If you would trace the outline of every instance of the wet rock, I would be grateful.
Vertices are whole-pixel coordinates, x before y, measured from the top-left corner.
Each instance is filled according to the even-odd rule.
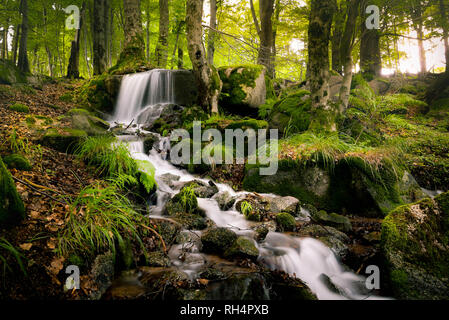
[[[303,227],[298,231],[298,235],[302,237],[311,237],[319,240],[329,247],[333,252],[343,260],[346,258],[349,252],[348,244],[351,242],[348,236],[334,228],[329,226],[313,225],[308,225]]]
[[[254,260],[256,260],[259,254],[259,250],[256,247],[253,241],[245,237],[238,237],[237,239],[232,246],[227,249],[224,253],[224,257],[229,258],[246,258]]]
[[[123,271],[119,278],[115,280],[111,286],[105,294],[106,300],[135,300],[141,297],[145,294],[145,289],[143,285],[138,281],[138,273],[134,270],[130,271]]]
[[[294,231],[296,227],[296,221],[294,217],[290,214],[285,212],[283,212],[276,215],[276,220],[278,227],[280,231]]]
[[[174,220],[181,224],[185,229],[190,230],[202,230],[212,225],[212,222],[208,219],[204,217],[197,215],[198,214],[185,213],[179,212],[181,213],[177,213],[174,217]]]
[[[16,186],[9,172],[6,168],[3,162],[0,157],[0,226],[9,225],[18,223],[25,218],[25,208],[23,203],[17,191]]]
[[[189,278],[187,274],[180,270],[174,267],[167,268],[149,267],[142,267],[138,269],[141,273],[141,277],[139,279],[140,283],[145,287],[145,298],[151,300],[181,300],[185,299],[185,293],[182,289],[183,286],[187,286],[189,282]]]
[[[251,272],[245,269],[246,273],[239,274],[238,271],[227,276],[224,280],[212,282],[205,290],[206,292],[205,300],[233,300],[237,301],[248,300],[269,300],[270,297],[269,292],[268,285],[263,275],[255,272]]]
[[[219,191],[217,186],[211,181],[208,182],[210,183],[205,183],[199,180],[193,180],[195,181],[186,182],[188,183],[184,184],[183,188],[187,187],[191,187],[194,191],[195,195],[196,196],[200,198],[210,198],[214,196]]]
[[[171,188],[173,188],[175,185],[174,181],[175,182],[176,182],[180,180],[180,176],[174,175],[170,173],[167,173],[160,176],[159,177],[160,180],[165,184]]]
[[[114,265],[114,256],[111,252],[104,254],[100,255],[95,258],[90,274],[90,276],[95,285],[96,290],[90,293],[90,299],[95,300],[99,300],[106,291],[111,285],[114,277],[115,270]]]
[[[225,211],[227,211],[231,209],[235,203],[236,199],[230,195],[230,193],[226,191],[222,192],[221,192],[213,196],[213,199],[216,200],[220,208],[220,210]]]
[[[348,232],[352,230],[352,226],[350,220],[346,217],[333,213],[328,214],[323,210],[311,214],[314,221],[320,224],[333,227],[343,232]]]
[[[266,224],[262,224],[257,226],[256,226],[254,230],[256,234],[255,233],[255,237],[256,241],[260,242],[264,240],[266,240],[265,239],[267,235],[270,231],[267,225]],[[275,225],[273,232],[274,230],[275,232],[276,227]]]
[[[165,136],[163,132],[169,132],[174,129],[182,127],[182,113],[183,107],[175,104],[170,104],[168,105],[163,105],[159,115],[154,120],[153,117],[155,115],[150,115],[143,113],[139,118],[139,123],[143,124],[149,122],[148,124],[142,127],[143,130],[152,132],[156,132]]]
[[[147,265],[151,267],[169,267],[171,264],[170,258],[162,252],[158,251],[154,252],[152,252],[148,253],[148,260]]]
[[[395,297],[402,299],[449,299],[449,248],[447,240],[449,236],[449,193],[444,193],[433,199],[427,198],[416,203],[400,207],[391,212],[384,220],[382,225],[381,246],[383,254],[387,262],[389,277]]]
[[[265,210],[269,211],[272,213],[277,213],[286,212],[294,216],[297,216],[299,207],[299,200],[293,197],[289,196],[285,197],[277,196],[264,196],[263,199],[267,204]]]
[[[203,234],[201,238],[202,248],[202,252],[206,253],[217,254],[222,254],[228,249],[232,246],[237,239],[237,235],[232,231],[228,229],[224,228],[214,228],[207,231]]]

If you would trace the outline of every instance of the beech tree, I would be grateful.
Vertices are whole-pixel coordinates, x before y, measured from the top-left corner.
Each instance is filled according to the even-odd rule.
[[[218,113],[218,100],[222,87],[222,83],[216,69],[208,64],[203,41],[203,29],[202,25],[203,9],[203,4],[204,0],[186,0],[186,25],[188,52],[191,60],[195,77],[197,84],[199,96],[199,103],[204,109],[209,111],[212,113]]]
[[[159,0],[159,11],[160,15],[159,22],[159,34],[158,43],[156,47],[155,55],[155,59],[154,63],[156,67],[161,68],[166,68],[168,56],[168,45],[169,23],[169,0]]]
[[[20,11],[22,16],[21,33],[19,52],[18,61],[18,67],[21,71],[25,73],[29,73],[30,69],[28,57],[27,53],[28,33],[28,4],[27,0],[21,0],[20,7]]]
[[[93,7],[93,21],[94,21],[92,30],[93,34],[93,66],[94,74],[98,75],[104,73],[107,68],[107,34],[109,11],[109,0],[94,0]]]

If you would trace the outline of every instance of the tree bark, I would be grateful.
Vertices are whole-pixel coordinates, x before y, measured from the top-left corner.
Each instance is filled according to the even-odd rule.
[[[342,39],[344,31],[345,18],[347,13],[342,3],[335,14],[334,21],[335,19],[331,42],[332,46],[331,50],[332,54],[332,69],[340,74],[343,74],[343,65],[341,57],[341,50],[340,46]]]
[[[155,56],[155,65],[156,67],[165,69],[167,64],[168,52],[168,44],[169,22],[169,0],[159,0],[159,10],[160,14],[159,25],[159,34],[158,43],[156,47]]]
[[[107,68],[107,46],[108,48],[107,37],[109,10],[108,0],[94,0],[93,13],[93,22],[92,26],[93,38],[93,67],[94,75],[98,75],[104,73]]]
[[[280,0],[276,0],[275,4],[274,15],[273,23],[272,50],[272,63],[271,61],[272,69],[272,79],[276,78],[276,60],[277,50],[276,43],[278,26],[280,17],[281,7],[281,2]]]
[[[18,62],[18,69],[25,73],[30,73],[30,69],[29,62],[27,54],[28,27],[28,4],[27,0],[21,0],[20,10],[22,15],[22,24],[21,28],[22,32],[20,43]]]
[[[362,23],[361,30],[360,57],[360,65],[362,73],[365,75],[372,77],[381,75],[382,68],[380,46],[380,34],[379,30],[374,29],[372,30],[368,30],[365,23]],[[366,17],[365,10],[368,5],[367,1],[363,1],[361,8],[363,13],[362,17],[365,17],[361,20],[364,22]]]
[[[311,0],[311,8],[308,34],[309,70],[309,84],[311,92],[312,106],[312,121],[310,127],[311,130],[322,131],[336,131],[335,117],[337,112],[329,103],[329,45],[332,21],[336,6],[335,2],[327,0]]]
[[[79,69],[79,61],[80,41],[81,31],[84,20],[85,6],[85,2],[83,2],[80,15],[80,22],[79,29],[76,30],[74,39],[71,44],[71,52],[68,65],[67,76],[69,78],[73,78],[78,79],[80,74]]]
[[[189,55],[192,62],[193,70],[198,87],[199,99],[199,103],[204,109],[213,113],[218,113],[218,98],[222,87],[222,83],[216,70],[208,64],[204,45],[202,40],[203,32],[202,24],[203,8],[203,4],[204,0],[186,0],[186,25],[188,49]]]
[[[215,31],[213,31],[217,29],[217,0],[210,0],[210,24],[211,29],[209,29],[208,34],[208,44],[207,59],[210,66],[214,66],[215,41],[216,35]]]
[[[442,23],[443,33],[443,39],[445,50],[446,69],[446,73],[449,74],[449,27],[448,22],[449,18],[447,14],[447,9],[444,0],[439,0],[439,3],[442,20],[443,24]]]
[[[352,81],[353,71],[352,51],[354,44],[357,18],[359,14],[360,0],[350,0],[350,4],[349,2],[347,11],[348,10],[345,28],[340,46],[341,50],[340,56],[344,67],[344,73],[342,85],[340,89],[339,95],[340,101],[340,112],[343,112],[348,107],[351,85]]]
[[[272,18],[274,11],[274,0],[259,0],[259,8],[261,24],[260,31],[260,42],[258,58],[258,64],[264,65],[267,69],[269,75],[272,76],[273,74],[272,58],[273,52],[272,53],[273,45],[273,37]]]

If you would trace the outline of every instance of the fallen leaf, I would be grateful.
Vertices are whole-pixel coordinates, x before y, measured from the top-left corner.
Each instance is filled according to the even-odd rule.
[[[18,246],[20,247],[20,248],[26,251],[29,251],[33,245],[32,243],[25,243]]]

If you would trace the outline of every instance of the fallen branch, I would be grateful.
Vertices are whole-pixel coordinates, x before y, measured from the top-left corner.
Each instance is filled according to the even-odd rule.
[[[12,175],[13,180],[22,184],[32,189],[36,192],[49,198],[55,201],[65,205],[68,204],[67,202],[57,199],[46,193],[41,191],[36,187],[33,186],[33,185],[26,182],[20,179],[13,176]]]
[[[142,224],[141,225],[141,226],[150,231],[158,237],[162,244],[164,251],[164,253],[168,254],[167,253],[167,248],[165,242],[160,234],[152,228],[149,227]]]

